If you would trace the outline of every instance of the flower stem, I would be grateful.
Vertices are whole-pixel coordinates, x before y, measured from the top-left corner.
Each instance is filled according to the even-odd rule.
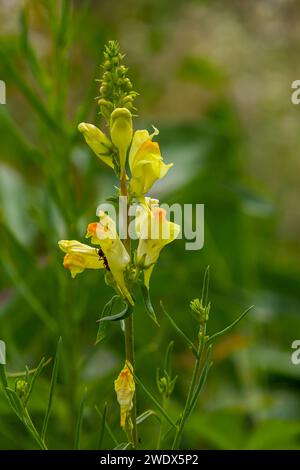
[[[125,349],[126,361],[130,362],[134,370],[135,361],[134,348],[134,329],[133,314],[132,314],[124,320],[125,326]],[[132,430],[132,435],[133,445],[136,450],[138,443],[137,426],[136,419],[137,415],[136,410],[136,393],[133,398],[133,406],[131,412],[131,419],[133,427]],[[129,224],[128,209],[126,217],[127,219],[126,225],[127,229],[126,237],[124,240],[124,244],[127,250],[129,255],[131,254],[131,241],[128,234],[128,226]],[[126,177],[124,173],[120,180],[120,191],[122,196],[128,197]],[[128,436],[130,439],[131,441],[131,436]]]
[[[205,345],[205,339],[206,327],[205,327],[200,338],[197,353],[197,357],[194,366],[191,380],[186,401],[182,416],[180,420],[179,425],[176,432],[172,446],[172,449],[177,449],[180,443],[183,430],[186,422],[188,418],[191,404],[193,397],[193,393],[195,389],[201,366],[202,361],[201,360]]]

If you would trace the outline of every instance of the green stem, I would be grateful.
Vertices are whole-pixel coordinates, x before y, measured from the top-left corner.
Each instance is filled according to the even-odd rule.
[[[205,345],[206,326],[204,326],[199,342],[197,353],[197,357],[194,366],[191,380],[185,405],[182,416],[173,441],[172,449],[177,449],[180,443],[183,430],[187,419],[189,415],[189,412],[195,388],[197,384],[197,379],[199,375],[200,370],[202,361],[201,360]]]
[[[125,351],[126,361],[129,361],[132,366],[134,371],[135,362],[134,347],[134,329],[133,314],[132,314],[124,320],[125,328]],[[133,398],[133,406],[131,412],[131,419],[133,427],[132,430],[132,436],[128,435],[129,440],[132,440],[134,448],[136,449],[138,444],[138,439],[136,417],[137,417],[136,406],[136,393]],[[120,191],[122,196],[128,197],[126,177],[124,173],[120,180]],[[128,233],[127,233],[124,244],[130,256],[131,253],[131,242]],[[128,211],[127,212],[127,231],[129,222]]]
[[[164,421],[162,420],[160,424],[159,433],[157,444],[157,450],[160,450],[162,442],[163,438],[162,440],[164,429]],[[165,411],[167,404],[167,399],[164,394],[162,403],[162,407]]]

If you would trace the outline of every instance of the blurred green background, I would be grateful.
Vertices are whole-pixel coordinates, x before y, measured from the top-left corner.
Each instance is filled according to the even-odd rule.
[[[151,129],[152,123],[160,129],[159,139],[165,160],[175,164],[163,182],[154,187],[153,194],[165,202],[205,203],[205,245],[201,251],[186,251],[182,240],[165,249],[152,279],[152,298],[162,324],[158,330],[139,305],[135,315],[138,374],[158,398],[154,376],[170,340],[175,339],[173,366],[179,377],[170,407],[171,415],[181,410],[194,359],[160,312],[160,298],[181,327],[192,337],[197,331],[189,311],[188,302],[200,294],[205,266],[211,266],[210,298],[212,303],[210,332],[222,328],[252,303],[256,307],[230,335],[220,340],[214,351],[214,367],[196,410],[184,433],[182,449],[300,449],[300,366],[291,364],[291,341],[300,338],[299,187],[299,108],[290,103],[291,83],[298,78],[300,4],[295,0],[253,1],[164,0],[42,1],[0,0],[0,78],[7,83],[7,104],[0,107],[1,151],[0,176],[1,283],[0,298],[0,338],[7,343],[8,371],[13,372],[36,366],[42,356],[53,357],[59,335],[63,336],[63,357],[48,436],[50,449],[72,448],[78,408],[85,385],[89,390],[84,418],[82,448],[95,449],[100,430],[100,419],[93,406],[108,403],[108,420],[121,442],[124,438],[118,426],[119,413],[112,384],[123,362],[123,338],[118,324],[110,325],[107,340],[95,347],[96,321],[111,292],[97,272],[86,272],[73,280],[62,266],[62,255],[56,244],[61,237],[83,239],[87,223],[95,219],[96,206],[111,194],[115,181],[108,169],[93,156],[77,131],[77,124],[82,120],[100,125],[95,98],[98,93],[96,79],[100,77],[103,45],[108,39],[119,39],[136,90],[140,93],[135,127]],[[12,412],[2,392],[0,396],[0,449],[30,449],[36,446]],[[35,389],[30,408],[33,419],[40,427],[44,413],[52,366],[46,367]],[[151,418],[139,426],[143,448],[153,448],[158,424]],[[141,390],[137,390],[139,413],[152,406]],[[114,447],[107,434],[103,446]]]

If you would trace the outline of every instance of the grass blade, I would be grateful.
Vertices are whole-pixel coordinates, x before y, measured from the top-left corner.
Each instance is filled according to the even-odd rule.
[[[74,445],[74,450],[80,450],[80,441],[82,426],[83,420],[83,416],[84,408],[87,396],[87,388],[85,388],[80,404],[78,418],[76,428],[75,438]]]
[[[45,440],[45,437],[52,408],[53,399],[57,382],[58,370],[59,366],[60,352],[62,340],[61,336],[58,341],[57,349],[53,368],[51,381],[49,395],[48,403],[46,412],[43,425],[41,436],[43,441]]]
[[[106,420],[105,421],[105,426],[106,430],[114,443],[115,446],[118,446],[119,444],[119,443],[110,427]],[[103,419],[103,416],[101,412],[97,406],[96,404],[95,407],[95,408],[101,419]]]
[[[101,448],[104,436],[106,421],[107,407],[107,403],[105,403],[104,406],[102,415],[101,420],[100,434],[98,443],[97,448],[98,449],[100,450]]]

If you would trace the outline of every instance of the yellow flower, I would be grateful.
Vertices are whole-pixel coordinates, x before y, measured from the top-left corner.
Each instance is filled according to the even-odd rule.
[[[127,155],[127,151],[130,145],[132,138],[133,131],[132,126],[132,116],[130,112],[127,108],[116,108],[111,115],[110,129],[112,141],[119,151],[119,155],[121,178],[125,172],[126,159]]]
[[[81,243],[75,240],[62,240],[58,242],[58,243],[61,250],[66,253],[63,264],[65,268],[70,269],[71,274],[73,278],[79,273],[83,272],[86,268],[93,269],[101,269],[105,268],[103,259],[100,257],[97,249]]]
[[[118,377],[115,381],[114,384],[115,391],[117,395],[117,399],[120,406],[120,425],[124,430],[128,422],[128,418],[130,417],[130,412],[133,406],[133,399],[135,391],[135,384],[132,372],[132,366],[127,360],[125,365]]]
[[[114,168],[112,157],[112,143],[102,131],[94,125],[86,123],[80,123],[78,126],[78,130],[82,133],[88,145],[99,158],[110,167]]]
[[[163,178],[167,173],[174,163],[166,165],[163,161],[158,143],[152,141],[153,136],[158,134],[157,129],[150,136],[147,130],[137,130],[134,135],[129,155],[129,164],[131,172],[131,179],[129,185],[130,193],[134,196],[139,199],[143,197],[157,180]]]
[[[124,245],[118,236],[115,223],[105,212],[101,211],[99,215],[99,222],[96,222],[89,224],[86,235],[87,238],[91,237],[91,242],[100,246],[119,290],[123,297],[128,299],[132,306],[134,303],[125,281],[124,274],[130,263],[130,257]]]
[[[150,200],[151,204],[148,210],[143,207],[145,206],[139,206],[136,216],[136,231],[139,238],[139,242],[136,257],[136,263],[144,270],[144,282],[148,290],[149,288],[149,282],[154,266],[158,259],[162,248],[176,239],[180,231],[180,226],[167,220],[165,210],[161,208],[154,202]]]

